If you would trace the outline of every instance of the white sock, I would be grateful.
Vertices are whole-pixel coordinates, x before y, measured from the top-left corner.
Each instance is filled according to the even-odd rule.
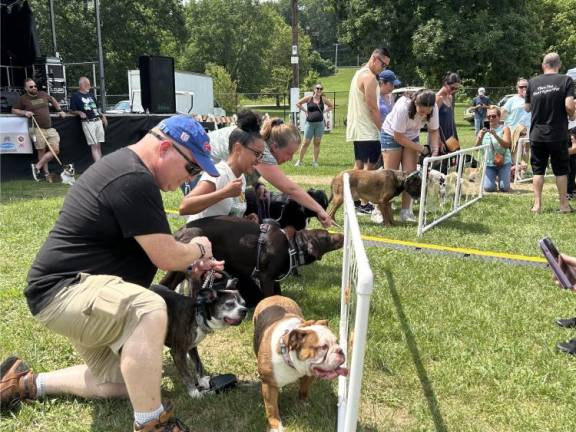
[[[45,386],[45,373],[39,373],[36,378],[35,382],[36,388],[36,395],[37,399],[41,399],[46,395]]]
[[[134,418],[137,425],[141,426],[154,419],[159,419],[160,415],[164,412],[164,408],[162,403],[157,409],[149,412],[134,412]]]

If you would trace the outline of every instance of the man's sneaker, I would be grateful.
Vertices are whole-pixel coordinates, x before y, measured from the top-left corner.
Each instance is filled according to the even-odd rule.
[[[312,167],[314,168],[318,168],[319,166],[317,162],[318,161],[313,161],[312,163]]]
[[[177,418],[175,417],[172,406],[169,402],[165,404],[164,410],[160,415],[159,419],[155,419],[148,422],[143,425],[139,426],[135,424],[134,427],[134,432],[190,432],[189,428]]]
[[[301,161],[299,160],[297,160],[294,165],[296,167],[300,167],[301,165]]]
[[[576,328],[576,317],[572,318],[564,319],[560,319],[556,320],[556,324],[561,327],[566,328]]]
[[[0,404],[2,408],[14,408],[18,406],[20,401],[28,401],[36,399],[36,376],[28,366],[19,357],[12,356],[3,361],[0,367]]]
[[[32,173],[33,177],[36,182],[39,182],[41,179],[41,173],[34,163],[31,164]]]
[[[371,214],[374,209],[373,205],[369,203],[365,204],[367,205],[361,205],[357,207],[356,208],[356,213],[359,215],[371,215]]]
[[[383,223],[383,216],[379,209],[377,208],[375,208],[371,214],[371,218],[370,216],[371,221],[379,224]]]
[[[557,344],[557,349],[562,352],[573,355],[576,355],[576,338],[566,342],[562,342]]]
[[[400,220],[404,222],[416,222],[417,220],[411,209],[401,209],[400,214]]]

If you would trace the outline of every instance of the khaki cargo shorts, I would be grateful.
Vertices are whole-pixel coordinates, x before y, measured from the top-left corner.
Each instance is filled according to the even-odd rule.
[[[37,320],[51,330],[69,339],[92,373],[99,384],[124,382],[120,369],[120,350],[131,335],[142,317],[149,312],[160,310],[166,311],[166,304],[159,295],[141,286],[123,281],[120,277],[105,275],[90,275],[82,273],[78,282],[62,289],[47,307],[35,316]]]
[[[84,134],[88,145],[91,146],[96,144],[105,142],[105,136],[103,123],[100,119],[96,121],[82,121],[81,123]]]
[[[29,130],[30,137],[32,140],[36,149],[39,150],[47,149],[46,140],[49,143],[55,153],[59,154],[59,146],[60,138],[57,130],[53,128],[45,129],[32,127]]]

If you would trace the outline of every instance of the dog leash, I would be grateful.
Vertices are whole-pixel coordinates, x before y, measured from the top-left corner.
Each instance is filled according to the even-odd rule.
[[[48,141],[46,137],[42,131],[37,121],[33,115],[31,118],[33,122],[35,131],[39,131],[41,135],[50,151],[62,168],[64,173],[69,177],[66,182],[67,184],[72,185],[74,182],[74,169],[72,164],[64,165]],[[64,180],[64,176],[61,174],[62,179]]]

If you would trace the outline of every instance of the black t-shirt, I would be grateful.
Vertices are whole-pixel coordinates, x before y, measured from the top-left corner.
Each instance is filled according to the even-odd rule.
[[[160,192],[154,178],[139,157],[130,148],[124,148],[106,156],[91,166],[68,192],[56,223],[38,254],[28,275],[28,286],[25,293],[32,314],[36,315],[49,303],[62,287],[69,285],[82,273],[119,276],[126,281],[148,287],[154,278],[157,269],[134,238],[135,236],[159,233],[171,234],[164,210]]]
[[[81,93],[79,90],[72,95],[70,102],[70,109],[74,111],[79,111],[84,112],[89,120],[99,117],[97,106],[95,100],[93,96],[90,92],[86,93]]]
[[[565,101],[566,97],[574,96],[574,86],[572,78],[565,75],[555,74],[542,74],[530,80],[528,86],[525,98],[525,101],[531,105],[531,117],[530,140],[537,142],[557,142],[566,140],[568,132],[568,122]]]

